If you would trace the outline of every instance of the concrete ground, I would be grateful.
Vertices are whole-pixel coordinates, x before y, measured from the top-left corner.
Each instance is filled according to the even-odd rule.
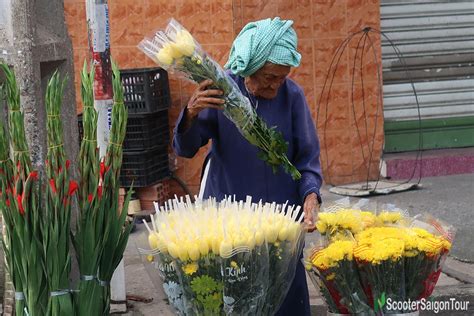
[[[403,209],[407,209],[412,216],[426,211],[436,217],[441,219],[454,226],[457,231],[451,254],[455,257],[465,261],[474,262],[474,220],[474,174],[464,174],[462,175],[456,175],[427,178],[423,178],[421,182],[422,188],[417,190],[407,191],[404,192],[370,197],[370,200],[381,204],[388,203],[394,204]],[[327,187],[322,189],[323,200],[329,203],[342,197],[329,192]]]
[[[452,251],[452,255],[445,263],[444,272],[441,276],[434,293],[435,300],[445,301],[453,298],[470,302],[470,309],[464,312],[440,311],[437,315],[474,315],[474,264],[465,261],[474,262],[474,231],[473,227],[474,221],[474,175],[456,175],[422,179],[422,189],[382,196],[369,197],[371,201],[395,204],[402,208],[407,208],[412,215],[425,211],[446,221],[456,227],[457,232]],[[126,273],[127,293],[153,299],[150,303],[131,301],[128,315],[132,316],[147,315],[172,315],[164,299],[164,294],[155,289],[146,272],[136,249],[135,240],[144,229],[143,225],[137,225],[137,230],[132,234],[124,257]],[[308,279],[313,316],[314,315],[325,315],[326,311],[322,298]],[[336,200],[342,197],[328,192],[329,187],[324,187],[322,193],[325,204]],[[315,234],[309,234],[306,241],[308,245],[314,240]],[[421,312],[421,315],[435,315],[433,312]]]

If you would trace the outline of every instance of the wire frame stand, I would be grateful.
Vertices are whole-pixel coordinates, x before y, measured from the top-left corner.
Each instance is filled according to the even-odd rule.
[[[351,106],[352,114],[354,120],[360,152],[364,162],[364,166],[367,171],[365,181],[342,185],[337,185],[330,188],[330,192],[347,196],[365,196],[394,193],[421,187],[422,171],[422,154],[423,142],[421,130],[421,116],[418,98],[414,83],[408,71],[404,56],[390,38],[382,32],[373,28],[368,27],[350,35],[338,46],[330,64],[318,102],[317,109],[317,126],[322,126],[323,141],[326,145],[327,126],[331,124],[328,118],[328,111],[331,105],[331,97],[334,79],[344,52],[349,47],[356,47],[352,65],[350,65],[351,75],[350,81],[351,89],[349,106]],[[379,163],[377,175],[373,176],[375,171],[373,166],[377,160],[383,162],[383,150],[379,158],[375,156],[376,134],[383,128],[383,124],[378,124],[378,120],[383,118],[383,93],[382,66],[379,62],[374,45],[375,40],[374,35],[378,38],[382,36],[393,50],[404,69],[406,77],[410,83],[414,94],[418,116],[418,147],[415,164],[409,179],[402,181],[396,181],[383,178],[381,174],[383,164]],[[368,122],[369,118],[366,108],[368,101],[365,92],[366,87],[363,68],[366,48],[375,62],[377,73],[376,78],[378,83],[375,114],[373,127],[370,131]],[[327,183],[332,183],[329,162],[328,146],[324,146],[321,153],[325,163],[325,179]],[[358,123],[354,96],[358,88],[362,98],[363,124]],[[364,130],[368,141],[365,146],[362,140]],[[355,78],[359,72],[360,79],[357,83]],[[323,109],[326,116],[320,115]],[[347,122],[349,127],[351,122]],[[370,140],[369,135],[373,135]]]

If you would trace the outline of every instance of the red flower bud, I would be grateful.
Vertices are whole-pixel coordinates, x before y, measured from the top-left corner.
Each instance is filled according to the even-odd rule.
[[[57,193],[56,184],[55,186],[55,181],[54,179],[50,179],[49,183],[52,191],[53,193]]]
[[[11,203],[10,205],[10,200],[8,199],[7,198],[5,202],[7,207],[10,207]]]
[[[25,211],[24,213],[24,209],[22,203],[22,197],[21,195],[17,195],[17,201],[20,214],[20,215],[24,215]]]
[[[88,196],[88,202],[91,203],[92,203],[93,197],[92,193],[91,192]]]
[[[69,184],[69,188],[68,195],[71,196],[72,196],[79,187],[77,182],[73,180],[71,180]]]
[[[98,197],[99,199],[102,198],[103,189],[102,185],[99,185],[97,195],[98,193]]]
[[[29,177],[34,180],[37,180],[38,178],[38,172],[36,171],[32,171],[31,173],[30,171]]]
[[[70,160],[66,160],[66,169],[68,170],[70,166],[70,162],[71,164]]]
[[[106,171],[105,164],[105,163],[102,161],[100,164],[100,177],[102,180]]]

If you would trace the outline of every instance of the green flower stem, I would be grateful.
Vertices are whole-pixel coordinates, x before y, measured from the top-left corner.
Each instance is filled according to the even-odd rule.
[[[177,70],[187,74],[192,81],[199,83],[207,79],[212,79],[214,87],[223,91],[225,102],[223,106],[224,114],[235,124],[247,141],[261,150],[259,157],[267,163],[276,173],[280,165],[295,180],[301,179],[301,174],[289,160],[286,155],[288,146],[281,133],[277,132],[275,128],[268,128],[266,124],[257,114],[255,110],[250,105],[247,99],[240,94],[240,91],[235,84],[212,59],[207,56],[201,57],[196,53],[192,56],[184,56],[181,63],[176,65]]]

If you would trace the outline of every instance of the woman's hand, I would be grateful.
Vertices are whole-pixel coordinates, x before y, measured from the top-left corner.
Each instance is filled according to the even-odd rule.
[[[199,84],[199,85],[191,97],[188,103],[187,108],[187,119],[193,120],[203,109],[210,108],[221,109],[223,104],[226,103],[224,99],[220,98],[223,94],[222,90],[214,89],[207,89],[213,84],[213,80],[207,79]]]
[[[305,227],[308,231],[309,232],[313,232],[315,229],[315,222],[317,218],[317,215],[319,211],[319,204],[316,193],[311,193],[306,196],[304,203],[304,222],[306,227]]]

